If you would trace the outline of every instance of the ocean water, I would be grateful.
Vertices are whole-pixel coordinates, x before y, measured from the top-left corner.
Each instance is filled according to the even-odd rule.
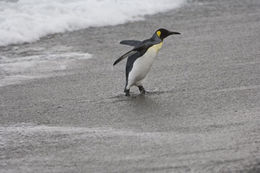
[[[67,32],[92,27],[98,27],[121,24],[141,20],[145,20],[145,15],[150,15],[180,7],[187,0],[141,0],[143,1],[135,0],[10,0],[0,0],[0,53],[0,81],[0,87],[21,82],[30,79],[52,76],[73,67],[72,63],[78,60],[85,60],[94,56],[86,52],[79,52],[68,46],[53,45],[51,49],[46,49],[46,47],[27,45],[29,46],[19,46],[25,43],[29,43],[38,41],[43,37],[52,34]]]
[[[149,15],[179,7],[186,0],[141,0],[143,1],[135,0],[60,0],[19,0],[17,1],[0,1],[0,46],[16,43],[30,42],[35,41],[44,36],[50,34],[76,30],[89,27],[96,27],[110,25],[115,25],[138,20],[143,20],[145,15]]]

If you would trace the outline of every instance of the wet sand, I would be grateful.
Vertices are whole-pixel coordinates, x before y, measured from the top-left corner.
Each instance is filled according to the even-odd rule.
[[[28,81],[18,84],[0,87],[0,172],[63,172],[220,172],[260,172],[260,31],[260,2],[256,0],[242,0],[222,1],[215,1],[196,1],[176,10],[147,17],[148,20],[121,25],[87,29],[69,33],[52,35],[34,43],[1,48],[3,54],[18,56],[22,50],[27,50],[26,54],[33,54],[32,48],[41,46],[44,50],[61,46],[71,48],[74,52],[78,51],[92,54],[93,58],[76,62],[62,75]],[[112,62],[130,48],[117,44],[122,39],[144,39],[150,37],[154,30],[161,27],[181,32],[181,36],[167,38],[144,85],[149,92],[146,96],[139,95],[137,89],[132,89],[130,98],[123,96],[124,80],[124,62],[112,68]]]

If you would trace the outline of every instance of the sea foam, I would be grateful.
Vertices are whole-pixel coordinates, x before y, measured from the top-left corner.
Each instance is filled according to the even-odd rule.
[[[83,62],[81,61],[92,58],[92,55],[87,53],[81,52],[76,52],[70,51],[70,47],[66,47],[68,50],[68,52],[63,52],[59,50],[55,53],[51,52],[47,52],[36,55],[27,56],[21,57],[5,57],[0,55],[0,87],[4,86],[11,85],[34,79],[51,77],[52,76],[57,76],[65,74],[64,71],[69,71],[75,68],[80,68],[80,64]],[[59,49],[56,46],[55,49]]]
[[[144,19],[144,15],[149,15],[179,7],[186,0],[110,0],[21,0],[17,1],[0,1],[0,46],[19,43],[36,41],[41,37],[51,34],[81,29],[89,27],[97,27],[109,25],[115,25]]]

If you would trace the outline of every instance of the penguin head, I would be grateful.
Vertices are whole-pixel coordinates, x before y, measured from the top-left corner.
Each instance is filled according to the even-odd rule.
[[[161,28],[159,29],[155,32],[156,37],[157,36],[162,40],[167,37],[171,35],[180,34],[182,33],[170,31],[166,29],[162,28]]]

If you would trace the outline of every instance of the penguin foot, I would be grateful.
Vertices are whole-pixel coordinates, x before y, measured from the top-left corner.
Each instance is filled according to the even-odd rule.
[[[124,92],[125,92],[125,96],[130,96],[130,90],[128,89],[129,90],[125,89]]]
[[[141,94],[145,94],[146,92],[143,86],[138,86],[139,90]]]

